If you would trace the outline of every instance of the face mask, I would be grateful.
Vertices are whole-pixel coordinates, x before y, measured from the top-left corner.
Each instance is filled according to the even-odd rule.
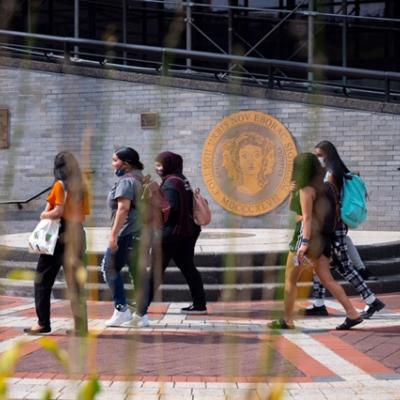
[[[164,173],[163,168],[159,169],[155,169],[156,174],[160,176],[161,177],[163,177]]]
[[[118,177],[120,177],[124,175],[125,173],[125,171],[121,169],[119,169],[115,171],[115,175]]]
[[[321,166],[325,168],[326,166],[325,159],[322,157],[318,157],[319,163],[320,161]]]

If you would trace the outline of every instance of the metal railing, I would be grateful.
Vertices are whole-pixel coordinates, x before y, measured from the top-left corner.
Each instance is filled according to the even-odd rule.
[[[35,59],[60,62],[71,65],[92,66],[134,71],[159,75],[179,76],[192,79],[225,81],[273,89],[300,91],[311,93],[325,93],[390,102],[400,102],[400,73],[396,72],[344,67],[262,58],[153,46],[128,44],[70,37],[63,37],[12,31],[0,30],[0,48],[3,54]],[[187,59],[199,62],[196,64],[192,63],[191,68],[187,69]],[[247,67],[245,71],[239,68],[232,69],[232,65]]]
[[[45,193],[51,190],[51,189],[53,185],[51,185],[46,188],[27,198],[23,200],[14,200],[0,201],[0,206],[3,205],[13,205],[15,204],[19,210],[23,210],[23,205],[28,203],[36,199]],[[91,175],[95,174],[95,170],[84,170],[83,173],[87,178]]]
[[[13,204],[17,205],[17,206],[19,210],[23,209],[23,205],[28,203],[34,200],[39,197],[43,194],[49,191],[52,187],[53,186],[50,186],[45,189],[44,189],[28,198],[23,200],[16,200],[0,201],[0,206],[3,205],[13,205]]]

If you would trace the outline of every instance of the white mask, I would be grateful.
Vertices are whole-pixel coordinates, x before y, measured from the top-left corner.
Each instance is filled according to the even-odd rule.
[[[321,166],[325,168],[326,166],[325,159],[322,157],[318,157],[319,163],[320,161]]]

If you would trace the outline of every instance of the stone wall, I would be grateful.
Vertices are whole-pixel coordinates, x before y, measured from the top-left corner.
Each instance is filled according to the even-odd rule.
[[[3,65],[0,69],[0,106],[10,109],[10,148],[0,150],[0,196],[2,200],[28,197],[51,183],[53,157],[59,150],[71,150],[80,157],[83,167],[95,170],[94,191],[95,217],[91,223],[102,225],[106,224],[105,196],[113,178],[110,162],[115,146],[128,145],[138,149],[148,173],[152,173],[154,155],[161,150],[170,150],[181,154],[185,161],[185,172],[195,186],[200,186],[207,195],[201,173],[201,157],[203,145],[210,131],[221,118],[239,110],[258,110],[270,114],[282,122],[292,134],[300,151],[312,150],[314,144],[323,139],[328,139],[334,143],[350,169],[361,173],[369,187],[369,217],[362,229],[399,230],[400,191],[398,183],[400,175],[400,114],[364,111],[336,106],[314,105],[290,100],[290,95],[281,100],[267,96],[235,94],[187,88],[159,84],[147,82],[120,80],[114,74],[112,79],[56,72]],[[282,228],[288,225],[287,202],[268,214],[252,218],[232,216],[211,200],[214,217],[211,227]],[[140,112],[159,112],[160,124],[159,129],[141,129],[140,124]]]

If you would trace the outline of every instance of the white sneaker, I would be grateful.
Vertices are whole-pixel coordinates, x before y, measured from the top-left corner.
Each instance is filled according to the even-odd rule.
[[[148,317],[148,314],[144,314],[143,316],[139,316],[138,314],[134,313],[130,321],[125,322],[120,326],[130,328],[136,328],[147,327],[150,325]]]
[[[119,327],[123,325],[121,324],[128,322],[132,320],[132,316],[129,310],[127,309],[124,311],[119,311],[116,309],[114,309],[114,312],[111,318],[105,322],[106,327]]]

